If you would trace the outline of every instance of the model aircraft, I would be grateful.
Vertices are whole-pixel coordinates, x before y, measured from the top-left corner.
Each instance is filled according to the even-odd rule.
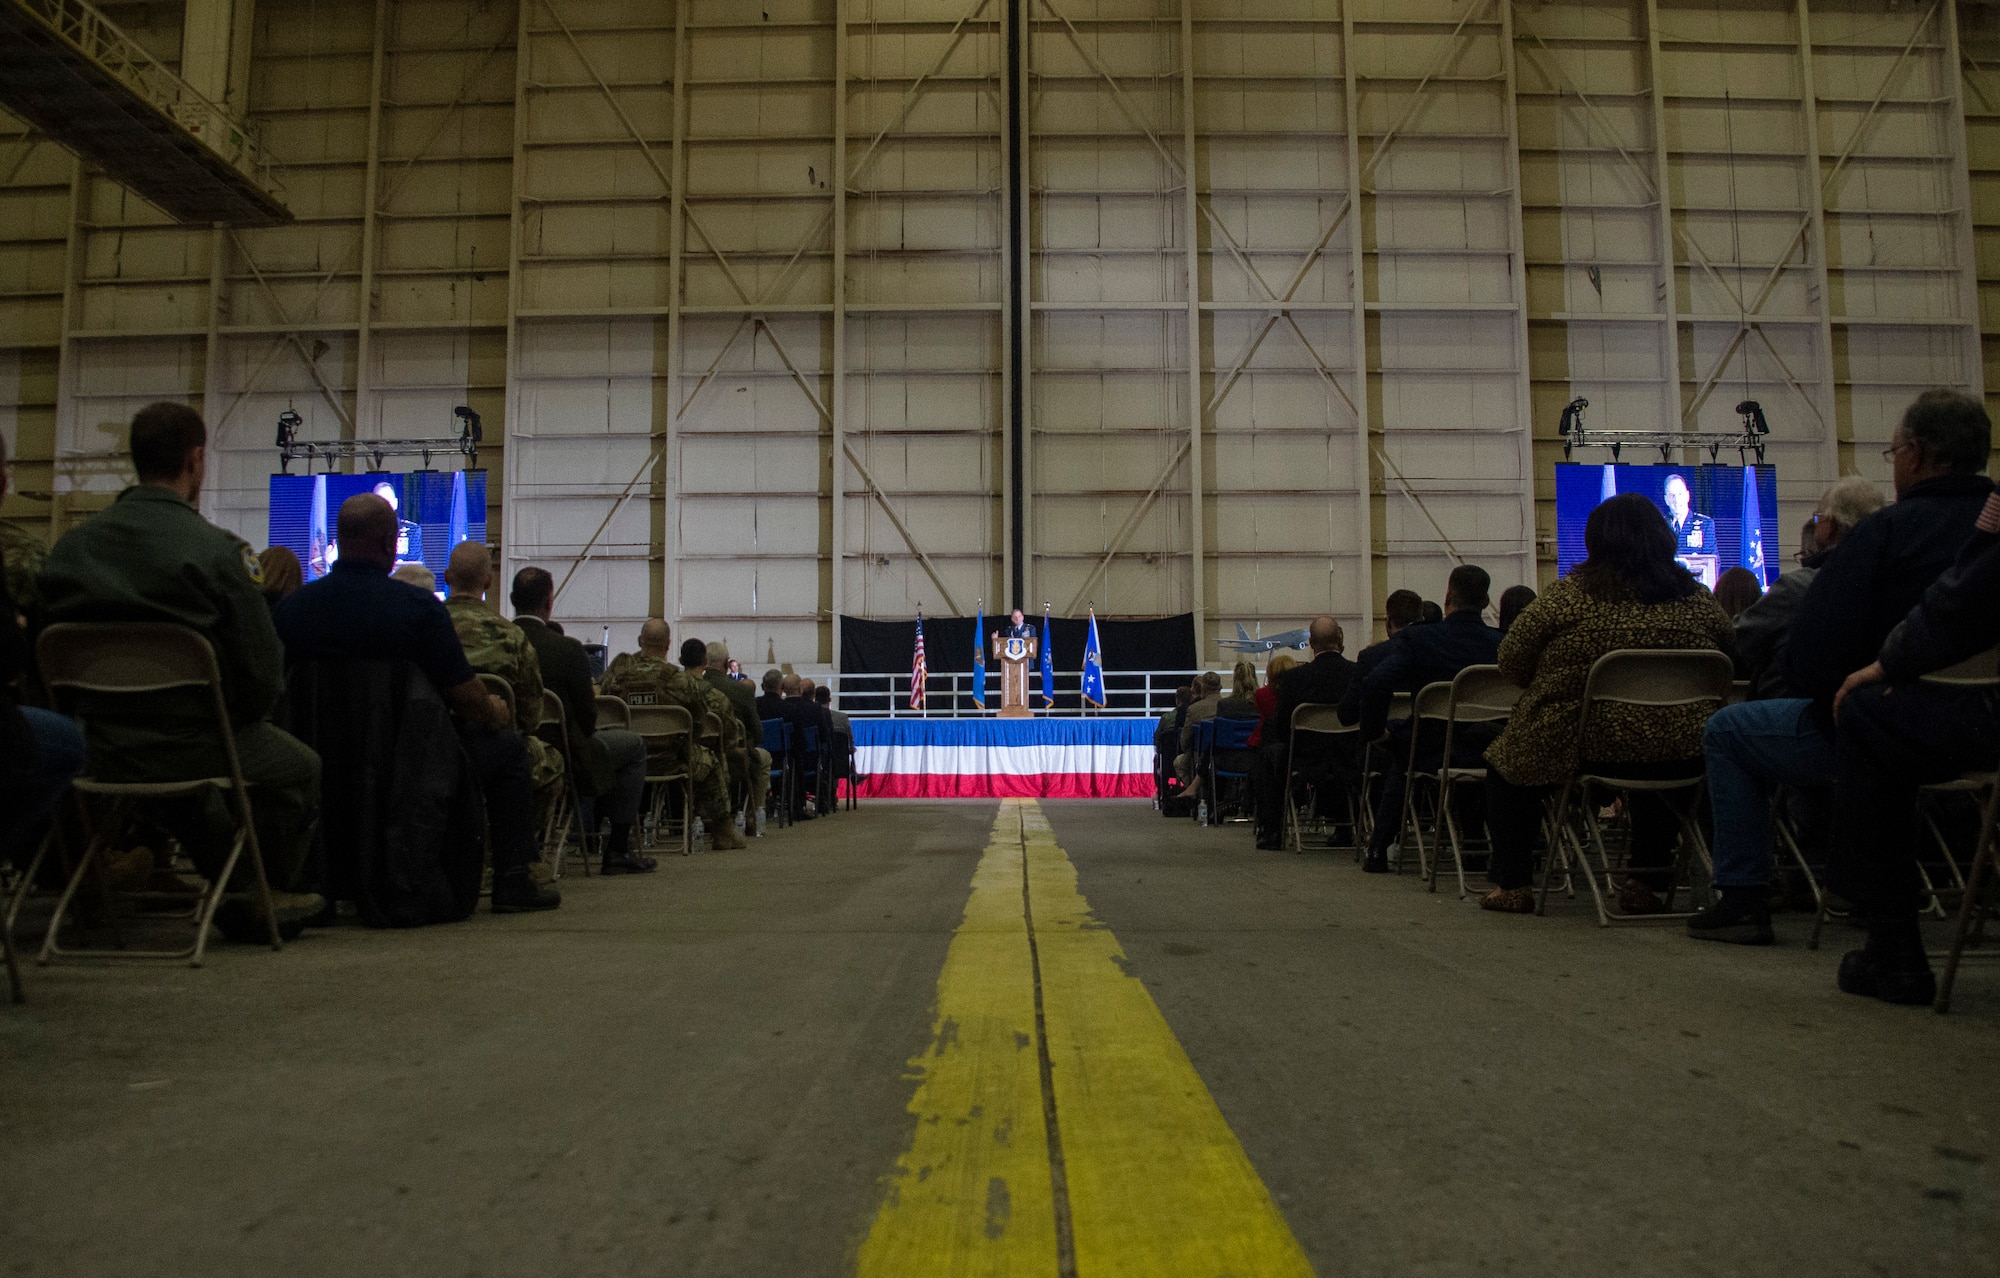
[[[1261,622],[1259,628],[1259,637],[1252,638],[1239,622],[1236,627],[1239,635],[1236,639],[1220,639],[1216,641],[1219,647],[1240,653],[1267,653],[1280,648],[1305,649],[1309,639],[1309,631],[1304,628],[1287,631],[1267,637],[1261,635]]]

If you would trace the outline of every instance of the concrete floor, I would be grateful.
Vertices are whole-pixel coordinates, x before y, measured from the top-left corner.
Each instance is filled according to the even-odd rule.
[[[996,812],[993,803],[880,804],[760,839],[746,852],[669,859],[649,879],[566,880],[563,910],[396,934],[347,927],[311,934],[282,954],[224,945],[203,969],[97,965],[29,969],[31,1004],[0,1008],[0,1266],[5,1275],[834,1275],[850,1271],[890,1170],[910,1138],[908,1060],[929,1044],[935,983]],[[1494,916],[1404,878],[1364,877],[1345,855],[1255,853],[1246,830],[1205,831],[1126,802],[1043,805],[1095,914],[1114,932],[1321,1274],[2000,1274],[2000,967],[1969,969],[1951,1018],[1839,996],[1831,970],[1850,933],[1809,954],[1801,918],[1785,917],[1774,950],[1698,945],[1663,927],[1602,932],[1580,902],[1540,919]]]

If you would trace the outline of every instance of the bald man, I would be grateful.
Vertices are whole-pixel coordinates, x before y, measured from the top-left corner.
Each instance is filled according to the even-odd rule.
[[[469,663],[446,607],[430,593],[390,577],[398,532],[395,511],[373,493],[351,496],[339,509],[337,527],[339,555],[328,574],[292,593],[276,611],[274,621],[291,659],[407,660],[420,669],[456,713],[460,741],[473,765],[485,802],[495,876],[493,908],[495,914],[549,909],[561,904],[558,892],[533,883],[529,866],[537,852],[530,799],[531,767],[525,741],[510,728],[505,702],[488,692]]]
[[[1288,672],[1280,686],[1274,718],[1253,763],[1252,783],[1255,790],[1257,847],[1266,850],[1282,850],[1284,843],[1285,780],[1291,744],[1293,714],[1301,704],[1339,706],[1354,677],[1355,665],[1344,656],[1344,636],[1338,621],[1330,615],[1317,616],[1309,623],[1308,632],[1312,661]],[[1323,748],[1302,748],[1300,758],[1292,761],[1300,771],[1338,785],[1350,784],[1358,775],[1352,756]]]
[[[452,549],[444,578],[450,590],[445,606],[469,663],[476,672],[498,676],[511,686],[514,706],[513,725],[527,743],[535,795],[534,828],[541,830],[560,795],[565,765],[560,750],[534,735],[542,714],[543,683],[537,654],[520,627],[488,608],[482,600],[492,581],[491,552],[485,545],[467,540]],[[537,883],[550,883],[556,876],[553,860],[561,851],[544,848],[533,873]]]
[[[678,705],[687,710],[697,729],[706,713],[715,713],[719,720],[734,720],[728,701],[701,679],[699,672],[682,671],[666,658],[671,632],[664,620],[648,619],[641,628],[639,653],[622,655],[600,685],[601,692],[635,705]],[[703,745],[696,743],[686,746],[660,746],[660,751],[687,749],[688,770],[693,782],[695,811],[705,827],[714,850],[733,850],[747,846],[735,827],[725,761]],[[664,766],[677,766],[680,755],[659,754],[657,761]]]

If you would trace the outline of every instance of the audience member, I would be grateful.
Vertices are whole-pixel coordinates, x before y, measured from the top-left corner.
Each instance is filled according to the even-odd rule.
[[[28,636],[20,622],[5,573],[0,573],[0,862],[12,861],[24,870],[42,820],[67,791],[71,781],[81,772],[85,755],[83,730],[74,720],[48,710],[21,704],[20,683],[28,671]]]
[[[1919,678],[1976,656],[2000,642],[2000,492],[1990,497],[1956,563],[1931,586],[1907,618],[1890,632],[1873,662],[1848,676],[1835,699],[1838,720],[1832,887],[1854,905],[1854,918],[1868,929],[1865,947],[1844,955],[1837,977],[1840,990],[1902,1004],[1930,1004],[1937,992],[1917,923],[1925,897],[1916,862],[1924,840],[1917,812],[1918,787],[1993,768],[2000,759],[2000,689],[1925,684]]]
[[[1422,605],[1422,612],[1419,624],[1432,624],[1442,620],[1444,614],[1441,606],[1437,602],[1425,600]]]
[[[1297,707],[1308,704],[1338,706],[1347,692],[1356,668],[1343,654],[1344,638],[1336,618],[1321,614],[1308,625],[1309,647],[1313,660],[1288,672],[1280,688],[1271,729],[1253,762],[1252,783],[1255,796],[1257,846],[1264,850],[1280,850],[1283,845],[1284,811],[1291,798],[1286,792],[1287,771],[1292,741],[1292,720]],[[1301,749],[1297,764],[1301,773],[1352,782],[1355,761],[1336,752],[1330,755],[1316,742]]]
[[[1193,697],[1182,717],[1175,767],[1187,795],[1192,798],[1199,793],[1199,778],[1194,746],[1199,725],[1216,716],[1221,700],[1221,678],[1213,671],[1203,673],[1195,679]]]
[[[416,587],[426,593],[435,595],[437,591],[437,583],[435,575],[428,566],[420,562],[404,562],[397,565],[390,575],[393,579]]]
[[[1724,571],[1719,577],[1713,592],[1716,602],[1733,621],[1758,600],[1763,594],[1763,587],[1756,573],[1745,567],[1735,566]]]
[[[1356,723],[1360,715],[1360,695],[1363,682],[1374,668],[1390,651],[1392,642],[1400,633],[1422,621],[1424,604],[1420,594],[1407,588],[1390,592],[1385,601],[1385,639],[1363,648],[1354,660],[1354,675],[1339,709],[1342,723]]]
[[[1717,901],[1687,923],[1690,937],[1765,945],[1772,940],[1767,889],[1771,868],[1771,795],[1778,785],[1799,788],[1809,804],[1833,778],[1837,765],[1831,711],[1833,699],[1848,674],[1872,663],[1892,629],[1914,607],[1970,537],[1992,485],[1982,475],[1991,443],[1991,423],[1978,400],[1953,391],[1929,391],[1906,410],[1888,450],[1898,500],[1861,520],[1823,562],[1799,601],[1784,651],[1782,678],[1795,695],[1726,706],[1708,722],[1703,740],[1715,832],[1711,852]]]
[[[1731,650],[1730,623],[1704,588],[1675,561],[1675,535],[1649,498],[1630,492],[1613,497],[1594,508],[1585,527],[1586,561],[1557,582],[1521,614],[1500,645],[1496,663],[1526,689],[1497,741],[1488,749],[1487,820],[1493,848],[1488,874],[1496,886],[1480,902],[1488,910],[1522,913],[1533,911],[1533,862],[1546,798],[1580,769],[1607,768],[1638,779],[1673,779],[1699,775],[1701,730],[1710,708],[1701,705],[1593,716],[1588,739],[1579,740],[1584,686],[1593,663],[1607,652],[1628,648]],[[1633,791],[1625,796],[1633,827],[1629,864],[1636,871],[1619,890],[1619,908],[1627,914],[1658,912],[1665,879],[1655,872],[1669,865],[1680,827],[1669,801],[1656,792]]]
[[[41,599],[37,577],[49,553],[47,541],[17,520],[0,521],[0,570],[4,575],[14,611],[28,618],[30,633],[38,629]],[[12,487],[11,461],[4,435],[0,435],[0,500]],[[31,650],[27,656],[30,669],[34,661]]]
[[[505,701],[488,692],[469,663],[446,607],[434,597],[390,578],[398,532],[395,509],[370,492],[349,497],[337,511],[337,554],[329,572],[291,595],[276,612],[276,625],[290,659],[404,660],[418,667],[457,715],[459,739],[473,767],[484,802],[494,875],[492,908],[496,914],[555,909],[562,899],[553,885],[537,885],[530,874],[538,846],[531,794],[532,765],[524,739],[510,727]]]
[[[579,796],[588,804],[592,832],[600,818],[610,822],[609,837],[602,850],[602,871],[607,874],[642,873],[656,869],[656,860],[632,852],[631,832],[638,815],[643,794],[647,757],[644,741],[626,728],[598,727],[589,659],[579,642],[553,629],[554,579],[546,569],[530,566],[518,571],[509,590],[516,624],[536,655],[544,686],[563,703],[569,758],[577,770],[575,781]]]
[[[1801,557],[1801,566],[1781,576],[1766,593],[1735,618],[1738,672],[1751,683],[1750,698],[1754,700],[1791,696],[1780,673],[1796,607],[1819,569],[1844,535],[1885,504],[1880,488],[1862,477],[1850,476],[1835,482],[1823,493],[1816,513],[1806,526],[1812,552]]]
[[[1254,698],[1259,723],[1250,740],[1252,749],[1260,748],[1274,718],[1279,692],[1279,685],[1284,676],[1299,663],[1289,652],[1280,651],[1272,653],[1267,663],[1264,686],[1257,689]]]
[[[708,704],[717,721],[717,732],[733,814],[736,796],[749,794],[754,782],[755,763],[748,751],[755,739],[747,737],[743,722],[735,706],[723,688],[710,682],[707,670],[707,654],[710,644],[691,636],[680,645],[679,654],[682,670],[698,685],[712,694]],[[754,814],[746,814],[746,838],[754,833]]]
[[[828,755],[832,768],[832,773],[827,782],[827,793],[832,806],[829,811],[838,811],[838,782],[849,775],[853,742],[853,731],[850,716],[833,708],[833,693],[830,687],[821,684],[814,690],[814,698],[829,723],[831,731]]]
[[[721,694],[734,710],[745,732],[743,765],[748,774],[744,835],[748,838],[758,836],[757,823],[766,801],[772,760],[768,752],[761,747],[762,728],[757,695],[748,682],[729,673],[738,664],[732,660],[725,644],[719,641],[706,644],[702,674],[704,682]]]
[[[130,451],[139,482],[60,540],[49,554],[38,580],[47,622],[166,622],[201,633],[215,652],[242,775],[251,788],[251,805],[281,932],[295,932],[324,907],[323,898],[293,891],[312,844],[318,816],[319,756],[270,721],[283,690],[283,652],[261,592],[261,564],[250,546],[202,518],[194,506],[206,471],[206,430],[200,415],[182,403],[154,403],[136,413],[130,429]],[[214,711],[207,692],[188,689],[137,697],[79,696],[76,704],[87,729],[90,773],[102,779],[142,782],[228,774],[230,766],[213,731]],[[172,804],[165,817],[204,874],[219,874],[231,840],[220,799]],[[267,931],[246,870],[241,867],[215,920],[231,938],[258,939]]]
[[[620,655],[600,687],[604,694],[618,697],[631,705],[678,705],[687,711],[697,732],[705,714],[735,717],[727,702],[696,675],[676,668],[666,657],[671,643],[671,629],[663,619],[650,618],[641,625],[638,653]],[[708,831],[712,848],[729,851],[747,846],[736,830],[729,800],[727,763],[698,741],[684,740],[662,747],[649,746],[649,751],[658,750],[652,762],[662,768],[678,771],[684,763],[694,785],[694,811]]]
[[[1497,629],[1504,635],[1523,611],[1537,599],[1537,592],[1527,585],[1517,585],[1504,590],[1499,600]]]
[[[1254,664],[1247,659],[1239,659],[1233,668],[1230,695],[1219,700],[1216,711],[1216,716],[1240,719],[1253,719],[1257,717],[1255,695],[1258,690],[1258,679]]]
[[[259,556],[263,597],[272,609],[304,585],[303,568],[295,553],[285,546],[273,545],[265,549]]]
[[[802,696],[805,679],[794,673],[782,675],[780,714],[791,731],[790,763],[796,780],[791,793],[791,818],[794,822],[813,819],[815,814],[807,809],[807,790],[803,779],[813,757],[806,735],[809,729],[817,735],[821,726],[818,708]]]
[[[466,658],[476,672],[497,676],[509,684],[512,694],[514,725],[526,743],[532,767],[536,827],[543,826],[560,795],[565,769],[561,752],[534,733],[542,714],[543,681],[538,655],[518,626],[502,617],[483,601],[492,580],[492,553],[486,545],[468,540],[454,546],[446,564],[446,581],[451,593],[444,605],[459,638]],[[544,860],[534,870],[540,882],[555,878],[555,867]]]
[[[774,668],[766,671],[761,680],[761,693],[755,701],[760,720],[783,719],[782,671]]]
[[[1467,666],[1493,664],[1502,640],[1501,632],[1484,624],[1483,613],[1489,602],[1490,575],[1475,565],[1460,565],[1449,574],[1441,623],[1408,627],[1387,645],[1389,651],[1360,682],[1359,741],[1379,743],[1387,757],[1373,831],[1363,860],[1366,873],[1387,872],[1387,848],[1400,838],[1414,719],[1388,724],[1395,693],[1415,693],[1432,683],[1449,682]],[[1454,763],[1473,767],[1494,736],[1484,725],[1465,725],[1454,736]],[[1433,720],[1418,726],[1417,767],[1432,773],[1441,765],[1445,725]]]

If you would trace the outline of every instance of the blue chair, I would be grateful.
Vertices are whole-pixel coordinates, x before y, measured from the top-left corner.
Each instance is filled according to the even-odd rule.
[[[814,727],[806,727],[804,731],[804,747],[800,756],[797,783],[802,785],[810,783],[816,806],[822,813],[827,810],[826,797],[820,793],[822,776],[825,772],[822,743],[818,729]]]
[[[759,746],[769,753],[772,763],[769,773],[770,783],[766,804],[768,818],[773,801],[777,809],[780,828],[790,823],[789,783],[790,775],[789,763],[791,739],[790,727],[783,719],[761,719],[762,735]]]
[[[1206,762],[1212,749],[1214,738],[1214,719],[1205,719],[1195,723],[1193,740],[1187,752],[1191,759],[1191,773],[1197,779],[1203,776],[1208,768]],[[1200,822],[1200,808],[1198,803],[1189,810],[1189,816]],[[1199,801],[1206,801],[1211,797],[1206,793],[1202,793]]]
[[[1232,764],[1241,756],[1248,757],[1250,738],[1258,726],[1258,720],[1219,717],[1199,725],[1210,730],[1208,750],[1206,754],[1210,824],[1222,824],[1222,793],[1220,781],[1227,779],[1238,783],[1235,789],[1235,804],[1241,808],[1241,795],[1250,777],[1247,765],[1240,770],[1223,767],[1225,755]]]

